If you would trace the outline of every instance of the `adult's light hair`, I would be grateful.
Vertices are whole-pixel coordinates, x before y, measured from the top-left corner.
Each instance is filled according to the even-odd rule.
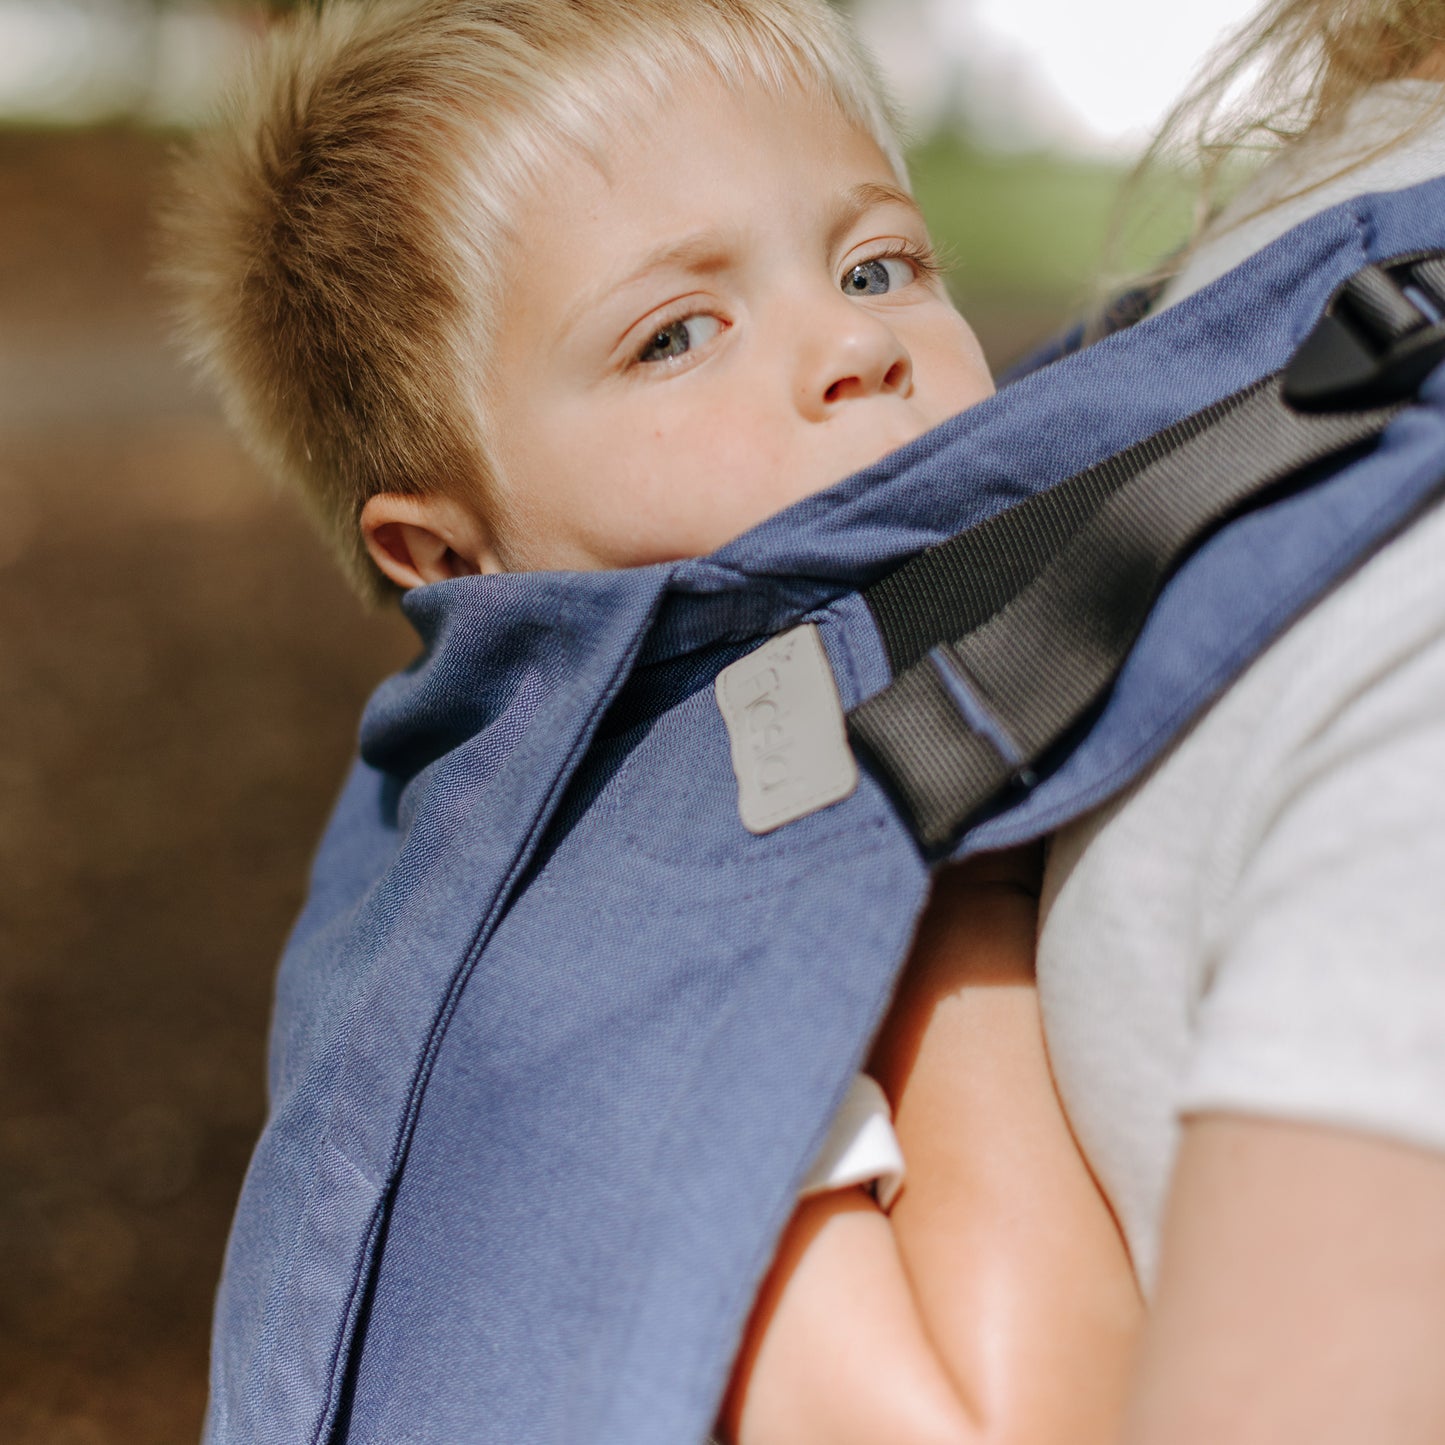
[[[498,275],[526,254],[513,222],[520,201],[561,153],[601,156],[622,122],[677,97],[704,76],[781,92],[802,85],[872,134],[903,178],[894,118],[872,66],[843,20],[824,0],[337,0],[276,27],[263,41],[217,123],[181,164],[175,198],[164,218],[167,262],[188,349],[218,387],[228,416],[267,470],[301,495],[354,584],[374,600],[393,590],[367,556],[357,521],[363,504],[375,493],[449,494],[479,503],[504,538],[486,432],[486,394]]]
[[[1445,81],[1445,0],[1263,0],[1254,14],[1223,38],[1169,114],[1130,178],[1125,200],[1136,204],[1158,177],[1181,169],[1196,176],[1194,235],[1196,241],[1220,201],[1225,183],[1248,173],[1237,161],[1264,158],[1276,150],[1343,121],[1355,99],[1375,85],[1412,76]],[[1337,175],[1363,164],[1431,124],[1445,106],[1444,85],[1435,103],[1414,108],[1398,133],[1355,155]],[[1320,174],[1298,193],[1314,189],[1333,178]]]

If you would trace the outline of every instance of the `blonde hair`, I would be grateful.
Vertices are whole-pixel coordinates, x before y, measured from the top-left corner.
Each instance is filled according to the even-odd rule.
[[[869,131],[904,177],[894,116],[870,62],[826,0],[346,0],[298,17],[269,34],[218,123],[182,164],[174,201],[164,219],[167,262],[189,351],[217,385],[229,417],[268,471],[299,492],[357,588],[376,600],[393,591],[366,554],[357,519],[366,500],[377,493],[454,494],[490,508],[496,470],[484,435],[488,345],[498,304],[492,273],[514,236],[515,208],[560,149],[594,155],[623,119],[674,94],[680,82],[710,73],[733,87],[760,83],[776,94],[801,84],[836,103],[845,117]]]
[[[1168,116],[1131,177],[1127,192],[1135,197],[1162,169],[1183,167],[1195,173],[1194,239],[1215,211],[1232,162],[1246,154],[1266,154],[1340,121],[1357,97],[1374,85],[1428,71],[1428,79],[1445,79],[1445,0],[1268,0],[1255,15],[1224,39]],[[1417,110],[1398,135],[1351,158],[1336,176],[1363,164],[1428,125],[1445,105],[1444,85],[1435,104]],[[1294,194],[1303,194],[1334,178],[1323,174]]]

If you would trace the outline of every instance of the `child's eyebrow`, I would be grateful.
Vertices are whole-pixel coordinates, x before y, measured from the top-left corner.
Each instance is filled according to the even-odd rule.
[[[829,246],[835,245],[850,228],[867,212],[879,206],[900,206],[912,212],[921,220],[922,215],[917,203],[911,195],[900,187],[887,183],[868,181],[851,187],[844,195],[829,233]]]
[[[587,293],[572,310],[564,326],[564,334],[613,294],[638,283],[659,270],[678,269],[698,274],[706,274],[724,269],[731,259],[732,247],[726,237],[710,229],[664,243],[650,251],[625,276],[610,278]]]

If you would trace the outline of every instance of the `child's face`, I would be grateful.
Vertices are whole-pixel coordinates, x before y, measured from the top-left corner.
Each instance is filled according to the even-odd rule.
[[[831,106],[799,92],[779,101],[757,87],[736,95],[720,83],[700,82],[618,130],[604,167],[564,156],[521,214],[521,243],[506,260],[493,362],[497,381],[485,407],[500,466],[501,514],[509,520],[497,548],[508,569],[623,567],[707,553],[769,515],[876,460],[994,390],[976,339],[929,269],[929,243],[923,222],[874,141]]]

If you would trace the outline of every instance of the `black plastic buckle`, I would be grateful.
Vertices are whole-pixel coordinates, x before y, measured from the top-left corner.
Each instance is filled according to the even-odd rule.
[[[1445,252],[1434,252],[1362,268],[1337,288],[1319,321],[1300,346],[1283,375],[1282,396],[1288,404],[1301,411],[1347,410],[1390,403],[1412,395],[1427,375],[1445,359]]]

